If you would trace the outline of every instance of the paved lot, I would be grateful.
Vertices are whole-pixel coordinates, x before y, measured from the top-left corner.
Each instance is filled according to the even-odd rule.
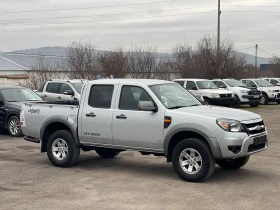
[[[22,210],[43,209],[98,209],[161,209],[225,209],[229,210],[248,209],[280,209],[280,138],[280,106],[271,105],[266,108],[248,109],[261,114],[264,119],[269,131],[270,137],[269,149],[264,152],[252,156],[249,162],[244,168],[237,171],[226,171],[217,167],[212,177],[206,182],[197,184],[182,182],[174,172],[171,164],[167,164],[164,157],[142,156],[135,152],[124,152],[113,160],[101,159],[94,151],[81,153],[79,164],[71,168],[64,169],[53,167],[48,160],[46,155],[39,152],[39,145],[27,142],[20,138],[11,138],[7,135],[0,135],[0,209],[18,209]]]

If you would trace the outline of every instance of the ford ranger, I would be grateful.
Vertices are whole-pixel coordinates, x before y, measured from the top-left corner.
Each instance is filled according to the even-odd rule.
[[[250,155],[265,150],[267,146],[267,132],[262,119],[259,115],[249,112],[228,108],[203,105],[191,94],[177,83],[159,80],[105,79],[86,82],[83,87],[80,101],[57,104],[53,102],[27,102],[22,106],[20,119],[23,132],[27,141],[41,143],[41,152],[47,152],[48,158],[57,167],[69,167],[78,161],[80,150],[86,151],[95,150],[97,154],[104,158],[113,158],[121,152],[128,150],[138,151],[144,155],[166,156],[168,162],[172,162],[174,169],[183,180],[196,182],[206,180],[213,172],[216,164],[225,169],[237,169],[243,166],[248,162]]]

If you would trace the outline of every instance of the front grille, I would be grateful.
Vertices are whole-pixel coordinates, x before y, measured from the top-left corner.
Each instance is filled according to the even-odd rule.
[[[266,145],[264,142],[263,144],[255,145],[254,144],[250,145],[249,146],[248,148],[248,152],[253,152],[259,150],[264,149]]]
[[[279,91],[280,90],[275,90],[273,91],[278,93]]]
[[[261,92],[257,90],[252,90],[247,93],[250,95],[261,95]]]
[[[249,135],[252,135],[264,132],[265,131],[265,127],[263,121],[258,121],[260,122],[252,123],[242,123],[243,126],[246,130]]]
[[[232,97],[232,94],[220,94],[220,98]]]

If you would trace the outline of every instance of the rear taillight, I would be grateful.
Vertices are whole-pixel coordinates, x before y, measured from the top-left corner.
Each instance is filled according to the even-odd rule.
[[[22,109],[20,109],[20,123],[21,127],[24,127],[25,125],[25,119],[24,110]]]

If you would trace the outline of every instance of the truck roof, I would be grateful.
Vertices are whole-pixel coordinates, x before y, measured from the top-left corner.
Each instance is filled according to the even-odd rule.
[[[132,84],[130,83],[137,84],[152,85],[159,84],[174,83],[169,81],[164,80],[146,79],[103,79],[99,80],[93,80],[88,82],[96,84],[100,83],[102,84],[106,83],[111,84]]]
[[[209,81],[211,80],[205,79],[176,79],[173,81]]]

